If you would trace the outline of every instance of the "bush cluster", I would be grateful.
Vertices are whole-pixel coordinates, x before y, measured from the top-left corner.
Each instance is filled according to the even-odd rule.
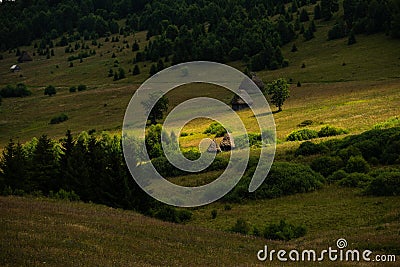
[[[371,165],[396,165],[400,163],[400,127],[389,128],[381,127],[375,127],[374,129],[358,135],[350,136],[340,140],[331,140],[317,144],[310,142],[303,142],[295,152],[296,156],[302,155],[305,156],[317,154],[321,154],[321,156],[313,160],[310,165],[312,169],[326,177],[329,182],[333,182],[346,187],[357,187],[362,188],[366,194],[373,195],[399,195],[400,178],[399,180],[400,169],[395,169],[389,172],[384,170],[379,169],[375,171],[371,171]]]
[[[258,236],[262,236],[267,239],[276,240],[282,240],[286,241],[294,239],[301,237],[306,235],[307,230],[304,225],[296,225],[289,223],[285,220],[282,220],[278,223],[271,223],[266,225],[262,232],[257,227],[253,227],[252,233],[251,232],[251,225],[247,221],[242,218],[238,218],[233,226],[229,230],[236,233],[245,234],[243,235],[251,234]]]
[[[287,136],[287,140],[290,141],[298,141],[309,140],[314,138],[318,138],[318,132],[314,130],[308,129],[302,129],[294,131]]]
[[[72,201],[79,201],[80,199],[78,195],[72,190],[73,191],[67,191],[63,189],[61,189],[56,193],[55,193],[52,191],[49,192],[49,197],[51,198],[63,200]]]
[[[223,137],[227,132],[225,128],[219,123],[218,122],[214,122],[202,133],[207,134],[215,134],[216,137]]]
[[[247,191],[258,161],[250,158],[247,171],[236,187],[228,194],[224,198],[225,201],[234,202],[240,202],[247,199],[264,199],[281,197],[282,196],[313,191],[321,187],[325,181],[322,175],[314,171],[308,165],[297,164],[282,162],[275,162],[272,166],[268,175],[264,182],[253,195]]]
[[[317,131],[310,129],[302,129],[294,131],[287,136],[287,140],[290,141],[300,141],[314,139],[312,138],[335,136],[345,134],[349,133],[348,132],[348,131],[343,129],[337,128],[330,126],[326,126],[319,130],[321,131]],[[311,122],[312,123],[311,121],[305,121],[304,123],[300,125],[306,125]]]
[[[26,85],[22,83],[19,83],[14,87],[10,85],[8,85],[0,90],[0,96],[4,98],[18,97],[22,97],[29,96],[33,93],[31,91],[27,89]]]
[[[69,119],[67,115],[63,113],[64,114],[61,114],[52,118],[50,121],[50,124],[57,124],[67,121]]]
[[[305,235],[307,231],[305,226],[301,225],[297,225],[291,224],[285,221],[286,220],[282,220],[278,223],[273,223],[266,226],[264,230],[263,235],[266,239],[278,240],[282,240],[286,241],[304,236],[306,236]]]
[[[157,210],[153,216],[161,220],[166,221],[177,223],[181,223],[186,222],[191,220],[192,214],[190,211],[186,210],[175,209],[175,208],[165,205]]]

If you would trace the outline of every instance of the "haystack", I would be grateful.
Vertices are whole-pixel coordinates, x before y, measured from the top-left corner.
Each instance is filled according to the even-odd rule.
[[[23,51],[19,58],[18,57],[18,62],[21,63],[31,61],[33,60],[31,56],[27,53],[29,52]]]
[[[231,134],[227,133],[228,134],[225,134],[223,139],[220,144],[220,149],[223,151],[229,151],[234,149],[235,147],[234,139],[233,138]]]
[[[217,143],[216,142],[214,138],[211,143],[207,150],[207,152],[212,153],[217,153],[221,152],[221,150]]]

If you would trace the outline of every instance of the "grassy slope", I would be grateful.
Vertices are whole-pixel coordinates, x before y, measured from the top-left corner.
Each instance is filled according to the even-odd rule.
[[[163,266],[201,266],[219,264],[233,265],[238,262],[249,263],[256,263],[254,253],[263,246],[263,241],[252,238],[196,227],[171,224],[148,218],[129,211],[116,210],[104,206],[78,203],[54,202],[47,200],[37,200],[12,197],[6,198],[0,197],[0,266],[37,266],[45,264],[51,266],[148,266],[152,265]]]
[[[311,194],[302,194],[279,199],[256,202],[251,202],[245,205],[234,205],[232,210],[225,211],[222,204],[218,203],[195,211],[194,220],[188,225],[179,225],[163,222],[142,216],[130,211],[118,210],[98,205],[16,197],[0,197],[0,266],[37,266],[45,264],[51,266],[225,266],[254,266],[259,264],[255,254],[266,244],[272,249],[313,249],[320,251],[330,246],[335,247],[335,241],[342,237],[348,240],[350,249],[371,249],[375,254],[400,254],[399,233],[398,234],[400,213],[399,198],[372,197],[367,199],[356,196],[351,189],[328,188]],[[283,218],[295,223],[305,223],[309,231],[306,237],[287,242],[274,241],[234,234],[223,231],[232,226],[238,217],[242,217],[259,227]],[[324,262],[324,266],[354,266],[354,264],[341,262]],[[212,220],[209,212],[215,208],[218,212],[217,218]],[[356,266],[383,266],[370,263],[361,263]],[[277,260],[267,266],[283,266]],[[310,263],[298,263],[294,266],[310,266]],[[397,266],[394,264],[385,264],[384,266]]]
[[[31,87],[34,93],[32,97],[21,99],[3,99],[3,103],[0,107],[0,147],[4,147],[10,137],[24,142],[43,133],[59,138],[69,129],[76,133],[85,130],[115,130],[121,127],[124,111],[134,91],[148,76],[150,62],[139,64],[143,73],[139,76],[133,76],[127,71],[134,68],[132,61],[134,54],[129,47],[120,52],[118,48],[124,46],[122,42],[125,38],[131,46],[134,39],[140,39],[141,50],[146,43],[145,32],[140,32],[136,36],[120,37],[120,43],[104,42],[104,37],[99,40],[103,45],[100,49],[90,45],[91,49],[96,49],[97,54],[81,63],[76,59],[73,68],[69,68],[64,48],[55,48],[55,56],[48,60],[36,56],[33,62],[21,64],[23,70],[19,73],[10,73],[8,69],[17,60],[14,54],[3,53],[4,57],[0,65],[0,86],[22,82]],[[332,22],[317,22],[318,30],[314,39],[305,43],[301,36],[296,42],[299,52],[290,53],[292,43],[283,47],[284,56],[290,60],[289,68],[272,71],[264,71],[259,74],[266,82],[278,77],[292,78],[293,82],[302,81],[302,88],[292,87],[292,95],[284,107],[284,112],[275,115],[278,133],[278,137],[282,139],[304,120],[309,119],[347,128],[354,134],[367,129],[373,124],[398,114],[400,61],[398,51],[400,40],[393,40],[382,34],[367,36],[357,36],[358,43],[350,47],[346,45],[346,39],[326,41],[327,32]],[[185,131],[199,134],[182,140],[184,146],[192,146],[197,144],[202,132],[209,122],[190,124]],[[115,60],[110,57],[115,53],[120,64],[126,71],[127,78],[116,82],[106,76],[109,69],[119,70],[114,65]],[[193,89],[184,93],[174,92],[169,96],[173,105],[191,96],[197,95],[197,90]],[[71,120],[59,125],[48,125],[49,120],[54,116],[64,112],[69,116]],[[43,88],[51,83],[59,88],[56,96],[51,98],[43,96]],[[204,88],[205,94],[220,98],[227,102],[229,98],[224,91]],[[72,94],[68,92],[69,86],[75,86],[82,83],[89,86],[88,92]],[[249,112],[242,112],[242,117],[247,124],[252,125]],[[233,66],[243,70],[243,64],[233,61]],[[33,47],[25,47],[20,50],[28,50],[33,54]],[[301,68],[303,61],[307,67]],[[341,66],[344,61],[347,66]]]

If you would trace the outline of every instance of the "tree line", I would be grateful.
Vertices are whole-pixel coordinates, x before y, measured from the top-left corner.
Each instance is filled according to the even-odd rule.
[[[94,132],[88,133],[84,132],[74,139],[70,131],[67,131],[66,136],[57,143],[44,135],[24,145],[10,141],[4,150],[0,159],[0,189],[3,194],[29,194],[51,196],[60,192],[68,192],[79,197],[82,201],[98,203],[113,207],[134,210],[147,215],[174,222],[182,222],[190,219],[191,213],[187,210],[178,210],[156,201],[145,193],[133,180],[125,163],[123,156],[120,137],[106,134],[98,135]]]

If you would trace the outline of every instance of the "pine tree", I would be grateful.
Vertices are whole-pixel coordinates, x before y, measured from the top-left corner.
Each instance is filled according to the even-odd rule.
[[[151,68],[150,69],[150,76],[152,76],[156,74],[157,72],[157,68],[155,64],[152,64]]]
[[[134,44],[132,46],[132,50],[133,52],[138,51],[139,51],[139,43],[138,45],[137,40],[135,40]]]
[[[135,65],[132,73],[134,75],[139,75],[140,74],[140,70],[138,65]]]
[[[300,22],[304,22],[309,21],[309,17],[307,11],[304,9],[302,9],[300,15]]]
[[[126,71],[122,68],[119,68],[118,80],[119,79],[124,79],[126,77],[125,72]]]
[[[109,77],[113,77],[114,75],[114,73],[112,69],[109,69],[108,76]]]
[[[321,7],[319,4],[315,6],[314,9],[314,19],[317,20],[322,18],[321,11]]]
[[[3,191],[4,187],[7,186],[11,187],[11,189],[21,189],[27,191],[29,191],[28,177],[27,172],[28,164],[28,160],[26,155],[20,143],[15,144],[11,139],[9,143],[5,148],[2,153],[0,160],[0,192]]]
[[[310,24],[310,29],[312,32],[316,32],[316,27],[315,22],[313,19]]]
[[[159,60],[157,64],[157,70],[158,72],[163,70],[165,67],[164,66],[164,62],[161,60],[163,59],[159,59]]]
[[[48,193],[50,190],[57,191],[59,190],[59,169],[56,152],[53,147],[53,142],[46,135],[42,135],[38,140],[38,142],[32,156],[32,161],[30,165],[30,170],[29,174],[32,185],[32,189],[41,191],[44,193]]]

